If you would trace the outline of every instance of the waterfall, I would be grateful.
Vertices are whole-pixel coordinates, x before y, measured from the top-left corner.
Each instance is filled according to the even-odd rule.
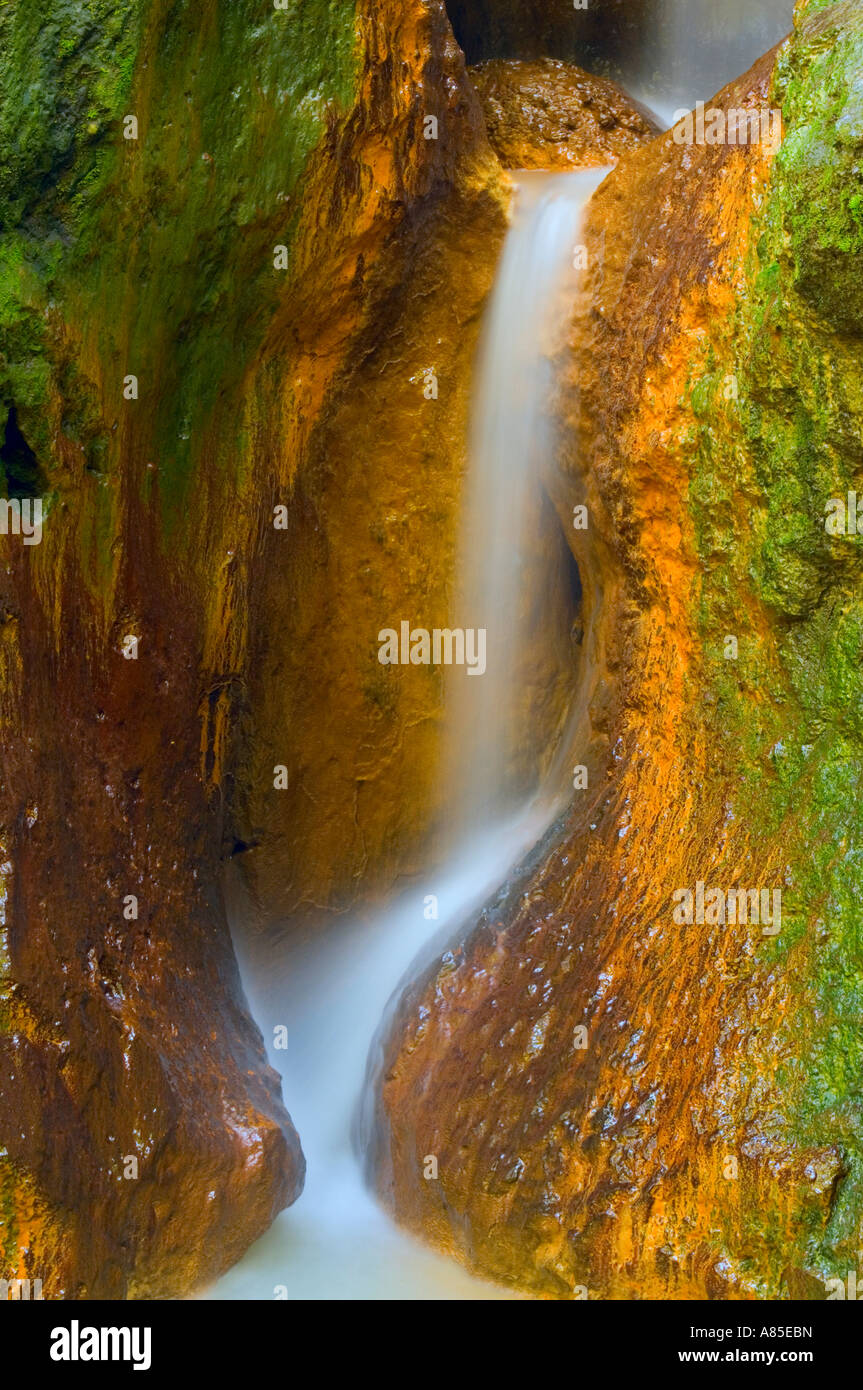
[[[465,514],[459,606],[461,626],[487,629],[487,672],[471,679],[462,668],[452,673],[450,763],[456,850],[446,868],[392,901],[383,912],[360,913],[305,941],[288,941],[278,952],[252,959],[253,944],[239,933],[237,951],[252,1010],[268,1042],[279,1024],[288,1028],[288,1049],[270,1052],[308,1160],[307,1183],[301,1198],[205,1296],[218,1299],[273,1299],[281,1289],[292,1299],[501,1299],[518,1296],[482,1282],[397,1228],[366,1189],[351,1141],[351,1122],[373,1039],[391,997],[417,969],[417,958],[474,914],[538,840],[558,808],[556,778],[542,778],[543,761],[534,755],[531,769],[518,764],[519,727],[514,695],[533,679],[525,658],[528,617],[545,580],[528,553],[541,506],[541,476],[554,446],[549,377],[572,303],[573,261],[584,206],[606,170],[519,176],[516,205],[487,319],[479,360]],[[793,0],[764,0],[760,7],[729,0],[718,29],[714,0],[668,0],[640,92],[661,113],[708,98],[789,29]],[[740,34],[734,36],[729,12],[740,17]],[[436,899],[436,917],[426,914],[430,897]],[[714,47],[705,34],[721,34]]]
[[[455,791],[452,819],[457,842],[510,811],[539,783],[539,760],[523,756],[530,741],[519,721],[520,710],[531,705],[530,688],[550,675],[535,671],[529,639],[548,599],[549,566],[535,556],[545,500],[540,482],[554,452],[553,361],[563,347],[577,283],[580,228],[585,203],[609,170],[590,169],[558,174],[520,174],[513,223],[508,234],[480,348],[470,450],[470,466],[461,546],[462,592],[458,601],[467,625],[487,629],[487,667],[484,676],[468,680],[458,671],[449,682],[454,709],[448,774]]]
[[[721,5],[715,0],[665,0],[651,26],[649,40],[639,59],[637,71],[624,77],[624,85],[671,125],[675,109],[691,109],[698,100],[709,101],[722,87],[746,71],[759,56],[766,52],[791,31],[795,0],[725,0]]]
[[[477,704],[457,707],[453,735],[457,762],[467,773],[459,782],[459,825],[471,831],[447,866],[376,914],[360,914],[305,943],[288,943],[277,959],[253,960],[242,938],[236,943],[250,1004],[267,1041],[279,1024],[288,1027],[288,1050],[270,1052],[308,1159],[307,1181],[302,1197],[206,1296],[269,1299],[280,1286],[293,1298],[503,1298],[515,1296],[479,1280],[396,1228],[367,1190],[351,1142],[351,1120],[361,1091],[369,1049],[388,1002],[424,948],[477,910],[545,831],[560,803],[555,795],[529,797],[506,810],[497,741],[514,737],[509,717],[524,631],[507,621],[525,582],[542,592],[543,574],[529,574],[525,546],[536,517],[539,474],[554,440],[549,411],[550,355],[561,342],[572,303],[573,261],[584,204],[607,170],[520,177],[513,224],[508,234],[480,354],[465,526],[466,575],[463,589],[471,626],[487,626],[491,661],[486,673],[473,679],[459,668],[462,683],[477,690]],[[436,899],[436,917],[426,915],[429,896]]]

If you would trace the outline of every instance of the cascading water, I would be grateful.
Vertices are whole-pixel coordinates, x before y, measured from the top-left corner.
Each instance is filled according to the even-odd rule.
[[[759,56],[781,40],[791,30],[795,0],[725,0],[721,6],[714,0],[666,0],[658,9],[641,53],[637,70],[623,73],[623,85],[658,114],[670,126],[676,110],[691,109],[698,100],[707,102],[724,86],[747,70]]]
[[[456,790],[452,814],[456,842],[493,822],[525,797],[523,758],[512,768],[512,756],[527,740],[518,715],[532,680],[530,640],[531,616],[547,599],[547,576],[531,555],[531,541],[541,533],[541,509],[546,503],[539,482],[554,450],[555,424],[552,410],[554,360],[561,349],[577,281],[576,252],[584,204],[608,171],[593,169],[557,174],[520,174],[513,224],[507,238],[481,346],[477,391],[471,432],[470,473],[463,531],[461,609],[468,625],[487,629],[487,669],[482,678],[465,680],[460,671],[449,681],[453,708],[450,779]],[[536,775],[536,757],[528,771]]]
[[[506,1298],[508,1293],[477,1280],[397,1229],[366,1190],[350,1136],[353,1110],[361,1090],[368,1050],[388,1001],[423,946],[476,910],[543,833],[560,805],[553,786],[506,819],[500,770],[512,737],[510,693],[518,677],[521,633],[509,623],[521,585],[528,581],[523,543],[536,516],[539,472],[553,444],[553,427],[549,418],[550,354],[565,327],[572,302],[573,255],[586,202],[607,171],[603,169],[557,175],[535,174],[519,180],[514,221],[507,238],[480,363],[472,447],[465,551],[481,562],[468,564],[464,590],[468,625],[487,627],[489,667],[480,678],[457,672],[480,698],[458,707],[453,729],[457,763],[465,774],[456,784],[454,813],[461,828],[472,832],[448,867],[395,902],[377,920],[360,917],[303,946],[286,950],[277,963],[243,959],[242,941],[238,948],[250,1003],[266,1039],[280,1023],[289,1029],[289,1049],[269,1055],[280,1074],[309,1164],[304,1195],[208,1294],[217,1298],[271,1298],[280,1286],[293,1298]],[[423,904],[431,893],[438,899],[438,918],[427,919]]]
[[[522,544],[537,516],[540,473],[553,439],[547,415],[549,358],[570,308],[572,260],[584,205],[605,171],[521,178],[514,222],[507,240],[481,358],[466,517],[463,625],[488,629],[487,674],[472,679],[461,669],[463,699],[455,702],[453,729],[456,802],[453,815],[463,847],[445,870],[394,901],[382,915],[359,917],[303,944],[289,944],[277,958],[253,959],[241,935],[237,946],[249,1001],[266,1039],[279,1024],[289,1028],[289,1050],[271,1053],[308,1159],[307,1183],[302,1197],[206,1296],[219,1299],[273,1299],[281,1288],[293,1299],[477,1299],[510,1297],[506,1291],[478,1280],[397,1229],[364,1187],[359,1159],[351,1147],[351,1121],[362,1084],[369,1047],[389,1000],[423,949],[475,913],[546,829],[556,810],[556,778],[547,778],[545,795],[523,796],[522,810],[503,818],[515,806],[517,787],[506,775],[507,752],[516,736],[512,695],[523,679],[524,629],[514,617],[524,585],[534,583]],[[726,7],[722,43],[705,46],[698,16],[706,24],[714,0],[667,0],[648,64],[628,85],[670,121],[674,106],[691,106],[743,70],[790,27],[793,0],[764,0],[755,8],[734,0]],[[438,918],[429,922],[423,906],[429,893],[438,898]]]

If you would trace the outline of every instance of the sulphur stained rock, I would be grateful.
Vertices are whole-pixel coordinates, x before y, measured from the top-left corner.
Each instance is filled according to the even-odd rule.
[[[858,465],[863,408],[858,317],[842,287],[853,273],[861,125],[855,94],[863,43],[859,6],[799,6],[794,40],[717,98],[723,108],[783,106],[784,145],[676,145],[673,134],[623,159],[594,199],[587,230],[593,269],[573,340],[571,488],[560,506],[587,503],[591,522],[577,553],[584,584],[590,719],[572,753],[591,773],[566,822],[468,932],[403,996],[393,1015],[380,1069],[375,1168],[379,1190],[402,1222],[488,1275],[550,1297],[822,1297],[828,1281],[857,1266],[863,1224],[861,1131],[856,1097],[863,984],[857,916],[863,831],[856,788],[863,765],[859,720],[860,574],[855,539],[825,533],[825,503],[847,491]],[[689,927],[674,920],[675,895],[700,883],[781,892],[781,927],[716,910]],[[423,1157],[437,1156],[439,1179],[424,1181]],[[817,257],[822,269],[818,298],[807,268]],[[801,183],[818,201],[803,208]]]
[[[505,168],[513,169],[560,169],[611,164],[625,151],[636,147],[658,134],[661,128],[651,114],[630,101],[614,83],[586,72],[571,64],[547,58],[529,62],[492,60],[471,69],[469,74],[482,102],[490,142]]]
[[[227,1267],[302,1188],[304,1159],[240,989],[222,902],[221,859],[264,835],[286,838],[294,896],[324,898],[387,855],[398,866],[424,804],[407,771],[381,814],[338,794],[390,764],[418,726],[417,759],[438,694],[406,679],[382,695],[368,685],[381,618],[421,594],[431,625],[445,615],[448,526],[464,450],[458,404],[466,391],[471,340],[505,221],[506,193],[442,6],[313,2],[263,17],[256,3],[109,7],[92,0],[41,17],[21,2],[2,8],[3,128],[18,134],[0,177],[0,398],[7,404],[2,462],[8,492],[36,489],[46,502],[41,544],[4,536],[0,592],[0,831],[4,885],[0,971],[0,1275],[41,1278],[46,1298],[181,1294]],[[293,764],[292,746],[309,764],[302,805],[331,802],[293,841],[295,808],[274,783],[274,764]],[[325,774],[336,737],[346,748],[344,773],[330,788]],[[441,412],[423,397],[423,371],[439,373]],[[330,827],[319,857],[303,854],[323,824]],[[299,729],[290,720],[299,704],[318,713]],[[380,424],[404,404],[404,418],[389,434]],[[458,303],[448,287],[463,270],[465,295]],[[352,614],[339,612],[352,588],[360,591]],[[289,532],[273,522],[288,506]]]
[[[288,501],[288,531],[262,527],[253,559],[255,602],[249,621],[252,651],[237,746],[233,822],[237,887],[247,919],[276,933],[288,919],[326,920],[425,864],[446,811],[448,790],[439,777],[445,668],[379,663],[379,633],[406,620],[419,629],[451,627],[462,479],[467,464],[468,408],[478,333],[506,226],[510,190],[487,141],[482,114],[442,5],[415,4],[368,5],[361,102],[311,162],[304,198],[308,216],[297,237],[293,286],[256,366],[279,495]],[[288,788],[274,792],[273,767],[286,767]]]
[[[429,10],[385,10],[412,80],[403,82],[373,24],[362,84],[364,106],[347,119],[343,136],[319,148],[309,168],[305,198],[310,220],[300,228],[294,254],[295,280],[257,368],[265,419],[283,421],[285,391],[296,411],[285,422],[285,439],[269,434],[287,505],[287,530],[263,528],[254,554],[249,643],[254,656],[238,701],[239,729],[232,768],[231,883],[242,918],[268,934],[330,920],[439,858],[451,817],[452,784],[443,773],[444,668],[381,665],[378,634],[405,621],[429,631],[466,621],[453,612],[472,380],[482,319],[504,235],[511,190],[487,141],[482,110],[441,5]],[[559,554],[534,623],[536,687],[513,778],[529,780],[551,755],[574,687],[570,594],[559,521],[545,500],[535,535],[538,564],[546,571],[549,551]],[[287,787],[273,789],[273,768],[284,767]],[[278,384],[271,383],[274,355],[281,365]],[[356,182],[345,183],[344,168],[355,170]]]

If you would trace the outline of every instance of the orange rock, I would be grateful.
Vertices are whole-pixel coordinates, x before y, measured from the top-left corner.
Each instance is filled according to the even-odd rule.
[[[795,1045],[787,1016],[792,982],[806,960],[806,944],[790,945],[780,969],[745,924],[682,927],[674,921],[674,889],[694,886],[719,861],[728,884],[781,884],[787,826],[766,842],[725,800],[740,771],[725,763],[701,696],[708,692],[696,616],[701,565],[689,517],[691,406],[684,386],[731,356],[734,303],[756,211],[763,201],[773,151],[763,146],[681,147],[670,135],[625,157],[593,198],[587,230],[592,269],[577,320],[569,382],[570,439],[582,444],[560,459],[569,476],[560,513],[586,502],[592,523],[585,533],[569,530],[583,582],[587,673],[573,762],[587,764],[591,781],[540,858],[514,875],[506,893],[404,994],[389,1021],[380,1069],[373,1161],[379,1193],[404,1224],[485,1275],[545,1297],[633,1298],[774,1297],[807,1279],[794,1238],[805,1220],[822,1229],[844,1161],[838,1144],[810,1148],[792,1136],[793,1098],[787,1094],[786,1065]],[[722,107],[769,104],[772,53],[716,100]],[[439,1179],[424,1180],[423,1158],[437,1156]],[[753,1232],[749,1212],[771,1231],[768,1242]]]
[[[449,626],[474,356],[484,306],[504,235],[511,189],[487,141],[481,110],[442,6],[390,1],[363,7],[364,58],[356,107],[311,160],[304,190],[293,283],[256,361],[249,364],[248,396],[267,421],[267,462],[291,508],[288,533],[266,530],[255,555],[248,712],[236,763],[235,838],[251,848],[234,859],[246,919],[275,929],[289,917],[319,920],[345,911],[360,898],[383,894],[399,875],[418,871],[429,852],[445,793],[438,776],[444,701],[443,669],[379,664],[377,633],[406,619],[428,629]],[[288,791],[273,795],[272,768],[280,763],[289,769]],[[424,138],[427,115],[437,119],[437,138]],[[427,371],[435,373],[437,396],[426,396]]]
[[[650,140],[662,129],[652,114],[629,99],[612,81],[588,73],[570,63],[546,58],[532,61],[492,60],[470,69],[470,76],[482,102],[490,143],[506,169],[560,169],[611,164],[624,152]]]
[[[365,0],[347,25],[347,89],[321,106],[319,56],[302,53],[292,78],[307,84],[300,104],[258,73],[257,59],[284,63],[281,18],[230,27],[219,41],[217,75],[208,56],[219,16],[207,0],[191,30],[178,10],[142,27],[132,98],[142,140],[70,147],[58,165],[76,193],[23,165],[30,207],[65,231],[48,295],[25,228],[14,248],[28,272],[4,322],[0,372],[19,353],[16,382],[45,389],[38,409],[21,400],[21,427],[53,498],[41,545],[24,550],[16,537],[0,537],[0,715],[5,743],[0,805],[0,862],[7,911],[0,937],[0,1275],[42,1278],[46,1297],[168,1296],[185,1293],[228,1267],[302,1189],[305,1160],[238,982],[222,894],[223,856],[244,861],[264,918],[298,907],[334,911],[411,864],[430,821],[441,690],[425,670],[399,668],[391,685],[380,684],[376,632],[408,612],[431,627],[446,619],[473,345],[505,225],[508,192],[441,3]],[[103,38],[91,33],[74,52],[83,85],[101,68],[88,49]],[[133,402],[121,394],[128,359],[141,387]],[[438,401],[423,396],[426,367],[439,374]],[[289,532],[273,529],[273,504],[288,505]],[[273,790],[273,765],[289,766],[289,791]],[[274,245],[290,242],[287,272],[274,268]],[[138,659],[123,659],[126,635],[140,638]],[[271,853],[256,873],[256,843]]]

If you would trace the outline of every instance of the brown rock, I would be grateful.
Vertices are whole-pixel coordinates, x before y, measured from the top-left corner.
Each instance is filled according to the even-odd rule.
[[[472,345],[505,224],[506,190],[441,2],[361,4],[358,59],[344,103],[330,102],[298,188],[282,193],[303,142],[265,81],[242,87],[257,58],[281,53],[277,12],[267,28],[238,22],[220,45],[212,78],[209,23],[189,27],[181,6],[142,26],[133,108],[148,138],[127,147],[118,121],[94,170],[94,133],[64,156],[57,182],[35,175],[29,205],[68,230],[49,300],[32,268],[2,341],[22,380],[48,383],[39,409],[21,404],[20,427],[37,446],[51,509],[38,547],[4,536],[0,584],[0,835],[5,914],[0,933],[0,1276],[42,1278],[46,1298],[181,1295],[227,1268],[302,1189],[304,1158],[242,994],[222,894],[223,857],[246,862],[266,915],[313,903],[331,911],[408,863],[432,810],[427,789],[441,692],[424,671],[398,671],[391,687],[377,685],[377,629],[408,610],[432,624],[446,609]],[[267,147],[251,161],[235,150],[252,129]],[[274,245],[288,237],[290,272],[274,271]],[[424,368],[438,371],[439,402],[424,400]],[[289,505],[290,533],[273,530],[273,504]],[[225,93],[237,89],[244,102],[238,136]],[[290,792],[273,790],[275,763],[290,767]],[[141,399],[123,398],[124,371],[135,369]],[[255,875],[256,842],[269,842],[273,859]],[[121,654],[127,635],[140,638],[137,660]],[[366,785],[390,780],[386,797],[368,797]],[[439,120],[438,140],[424,138],[427,113]],[[26,226],[15,253],[33,261]]]
[[[570,387],[571,439],[583,442],[561,461],[572,479],[560,509],[586,501],[592,521],[576,554],[584,585],[585,712],[572,760],[589,764],[591,792],[508,885],[503,894],[401,998],[385,1031],[372,1162],[379,1192],[401,1222],[485,1275],[547,1297],[570,1297],[582,1285],[592,1298],[779,1297],[801,1225],[823,1230],[844,1165],[839,1144],[810,1149],[793,1136],[794,1099],[787,1096],[788,1063],[795,1047],[790,985],[806,958],[806,943],[790,946],[780,969],[744,925],[681,927],[673,919],[672,887],[696,884],[720,858],[726,883],[781,883],[787,825],[766,840],[729,810],[726,794],[740,770],[724,763],[700,702],[704,654],[696,624],[699,561],[688,511],[691,461],[683,445],[694,421],[681,385],[730,357],[735,294],[755,212],[764,199],[773,151],[764,145],[678,146],[670,134],[624,158],[593,200],[587,232],[593,270],[578,320]],[[725,108],[769,105],[772,53],[716,99]],[[770,1233],[769,1243],[753,1235],[747,1214],[756,1211]],[[423,1180],[423,1157],[437,1156],[439,1180]],[[725,1156],[740,1162],[730,1182]]]
[[[297,406],[289,419],[277,399],[267,404],[269,465],[290,505],[289,533],[263,532],[254,559],[249,686],[236,758],[235,839],[251,847],[234,860],[245,919],[276,931],[285,919],[317,921],[342,912],[425,863],[440,824],[446,792],[439,777],[444,697],[443,672],[425,667],[380,666],[378,633],[405,618],[427,629],[449,625],[474,357],[482,315],[506,227],[510,189],[487,142],[482,113],[442,7],[369,4],[361,103],[314,158],[305,190],[295,283],[253,368],[268,392],[271,361],[280,361],[280,387]],[[278,763],[288,768],[289,789],[274,794],[271,769]],[[425,115],[437,116],[437,139],[424,139]],[[437,398],[425,396],[429,369],[436,378]],[[388,44],[398,43],[399,63],[393,62]]]
[[[482,102],[490,143],[506,169],[560,169],[611,164],[624,152],[641,145],[660,133],[662,127],[650,113],[632,101],[611,81],[588,73],[570,63],[548,58],[531,61],[491,60],[470,70],[470,76]]]

